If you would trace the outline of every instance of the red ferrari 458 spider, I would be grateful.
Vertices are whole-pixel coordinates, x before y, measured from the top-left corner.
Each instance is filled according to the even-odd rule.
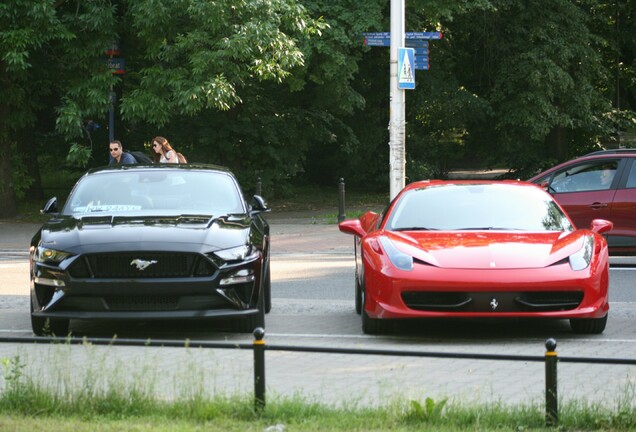
[[[356,236],[355,247],[356,266],[355,279],[357,312],[362,314],[362,331],[371,334],[381,333],[392,319],[429,318],[527,318],[569,319],[574,333],[601,333],[605,329],[609,309],[608,298],[609,264],[607,242],[601,234],[612,229],[612,222],[599,219],[593,220],[589,228],[577,229],[558,203],[537,185],[519,181],[434,181],[414,182],[402,190],[382,214],[367,212],[358,219],[346,220],[339,224],[340,231]]]

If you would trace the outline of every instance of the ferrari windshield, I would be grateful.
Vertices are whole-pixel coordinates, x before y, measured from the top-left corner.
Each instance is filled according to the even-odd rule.
[[[110,214],[130,212],[141,214],[200,214],[213,215],[239,213],[245,212],[240,190],[233,177],[223,172],[187,170],[146,170],[104,171],[87,175],[80,180],[71,193],[62,211],[64,215],[99,214]]]
[[[548,194],[538,188],[522,187],[512,184],[449,184],[429,187],[408,191],[400,197],[388,219],[386,228],[392,230],[503,230],[540,231],[570,231],[574,229],[567,217]]]

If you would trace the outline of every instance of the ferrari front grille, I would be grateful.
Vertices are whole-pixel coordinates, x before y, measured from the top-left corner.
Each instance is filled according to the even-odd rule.
[[[575,309],[581,302],[583,298],[583,293],[576,291],[566,291],[562,292],[531,292],[521,293],[515,300],[525,311],[543,311],[566,310]]]
[[[428,292],[409,291],[402,293],[402,299],[408,308],[421,311],[472,312],[540,312],[570,310],[577,308],[583,299],[583,292],[578,291],[517,292]]]
[[[469,295],[470,294],[459,292],[404,292],[402,295],[402,299],[409,308],[419,310],[441,311],[442,310],[461,310],[468,306],[472,300]]]

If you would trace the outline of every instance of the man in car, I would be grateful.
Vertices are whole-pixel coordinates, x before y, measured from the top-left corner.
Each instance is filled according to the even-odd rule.
[[[615,172],[615,170],[613,166],[609,166],[605,165],[601,171],[600,178],[600,189],[602,190],[609,189],[613,179]]]
[[[110,156],[109,165],[124,164],[136,164],[137,162],[135,158],[129,153],[123,151],[123,147],[122,143],[118,140],[113,140],[109,145]]]

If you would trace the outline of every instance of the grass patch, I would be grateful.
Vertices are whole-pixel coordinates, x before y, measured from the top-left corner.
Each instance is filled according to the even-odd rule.
[[[319,214],[316,218],[328,224],[337,224],[338,222],[339,212],[328,212],[330,213]],[[360,217],[368,210],[361,210],[357,209],[348,211],[345,208],[345,219],[355,219]]]
[[[41,214],[40,211],[44,206],[45,202],[38,200],[32,200],[30,201],[22,201],[17,203],[18,213],[13,220],[14,222],[33,223],[43,223],[48,220],[50,216]]]
[[[241,431],[382,431],[386,430],[403,431],[526,431],[555,430],[545,427],[544,407],[539,403],[511,406],[498,403],[463,405],[457,402],[427,398],[423,400],[398,399],[381,401],[379,406],[369,407],[353,402],[336,406],[309,400],[300,395],[289,397],[269,396],[264,410],[255,410],[250,389],[241,396],[207,395],[209,370],[204,370],[195,354],[202,350],[187,351],[191,355],[175,372],[175,386],[170,397],[161,396],[158,371],[152,370],[153,358],[147,351],[136,349],[114,347],[74,346],[63,344],[51,348],[52,354],[36,353],[32,361],[24,353],[3,360],[2,388],[0,392],[0,430],[25,431],[53,430],[58,431]],[[636,429],[636,416],[633,391],[626,389],[624,395],[619,395],[612,407],[575,401],[560,405],[559,430],[589,430],[630,431]],[[222,374],[227,365],[221,365],[219,370]],[[124,348],[129,355],[121,355]],[[115,348],[119,355],[112,355]]]
[[[110,395],[100,398],[87,398],[67,400],[36,389],[23,388],[26,392],[17,405],[15,400],[7,404],[12,395],[0,397],[0,429],[17,431],[50,430],[62,431],[95,430],[124,430],[147,431],[163,430],[256,431],[270,430],[313,431],[337,430],[350,431],[419,431],[424,430],[447,431],[526,431],[555,430],[545,426],[544,414],[541,407],[531,405],[511,407],[499,405],[465,406],[447,403],[437,412],[417,409],[427,403],[420,401],[395,401],[388,405],[372,408],[356,406],[346,407],[335,407],[304,400],[300,397],[270,400],[263,411],[255,411],[250,398],[222,398],[167,401],[148,399],[139,399],[133,395],[126,398]],[[613,411],[606,408],[581,404],[571,404],[561,410],[559,428],[563,430],[586,430],[631,431],[636,427],[634,410]]]

